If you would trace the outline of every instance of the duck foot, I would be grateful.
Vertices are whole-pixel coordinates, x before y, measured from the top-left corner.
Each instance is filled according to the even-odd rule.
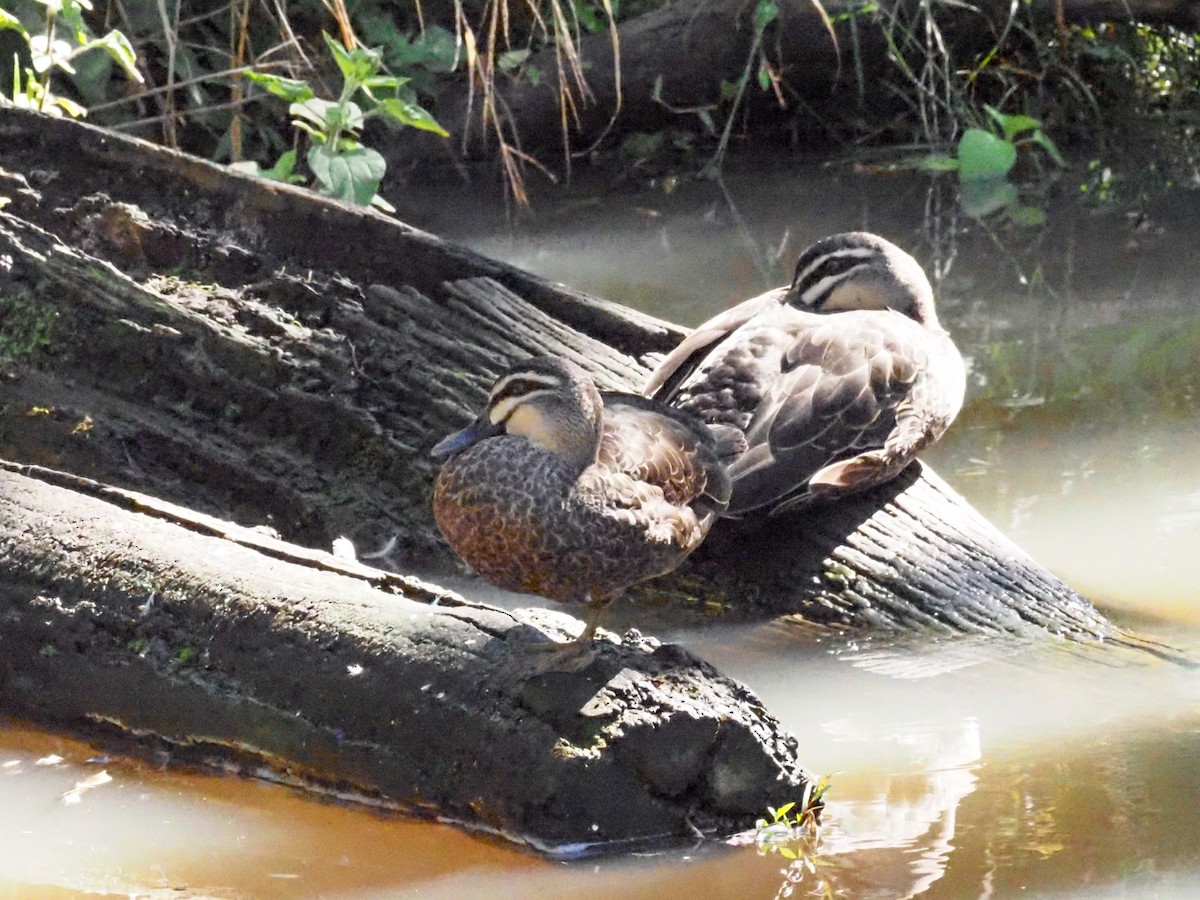
[[[578,672],[589,666],[596,659],[596,650],[594,646],[593,634],[586,631],[578,637],[565,643],[554,642],[533,644],[524,649],[530,660],[532,668],[531,675],[542,674],[550,672]]]

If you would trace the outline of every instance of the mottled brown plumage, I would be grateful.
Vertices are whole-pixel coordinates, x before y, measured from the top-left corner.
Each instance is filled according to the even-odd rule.
[[[693,416],[632,395],[599,394],[588,376],[576,366],[560,359],[534,358],[513,368],[496,380],[486,408],[474,424],[439,443],[433,453],[446,458],[435,484],[432,507],[438,526],[456,553],[489,581],[510,590],[533,593],[563,602],[587,602],[597,611],[627,586],[672,570],[700,544],[729,499],[729,484],[714,436]],[[582,639],[590,639],[595,623],[591,621]]]
[[[736,428],[744,438],[744,451],[728,466],[734,489],[727,515],[760,511],[775,514],[821,499],[865,489],[894,477],[923,449],[942,435],[961,407],[966,375],[961,356],[937,319],[929,281],[913,257],[878,236],[855,231],[821,240],[800,255],[793,284],[754,298],[705,322],[665,359],[646,386],[646,395],[694,413],[707,422]]]

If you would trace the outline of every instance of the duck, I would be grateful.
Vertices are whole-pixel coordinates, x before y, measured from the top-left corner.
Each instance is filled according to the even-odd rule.
[[[962,407],[966,382],[964,359],[937,317],[932,286],[918,261],[894,243],[869,232],[844,232],[818,240],[799,255],[791,283],[748,300],[704,322],[663,359],[647,381],[643,395],[694,414],[708,424],[735,429],[741,444],[728,466],[733,492],[725,516],[777,515],[857,493],[890,480],[943,435]]]
[[[433,489],[432,508],[437,527],[455,553],[475,571],[499,587],[568,603],[583,602],[587,611],[584,630],[560,656],[567,658],[591,647],[603,610],[628,587],[674,570],[703,540],[727,506],[731,485],[721,457],[730,453],[721,436],[689,413],[637,395],[598,391],[590,375],[564,358],[535,357],[514,365],[495,380],[481,414],[469,425],[438,442],[430,451],[441,463]]]

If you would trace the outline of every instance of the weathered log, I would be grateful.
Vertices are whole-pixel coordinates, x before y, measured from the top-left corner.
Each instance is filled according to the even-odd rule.
[[[0,479],[0,706],[40,720],[144,741],[147,734],[181,760],[233,763],[252,773],[264,767],[289,781],[421,815],[453,820],[564,853],[588,845],[678,838],[702,831],[729,833],[749,826],[767,805],[799,794],[808,776],[797,764],[795,739],[784,736],[756,698],[680,648],[630,636],[622,643],[600,642],[597,658],[583,673],[534,673],[529,645],[547,638],[519,614],[472,604],[409,579],[398,580],[325,554],[296,554],[294,547],[145,498],[90,487],[127,508],[19,474],[16,466],[4,466]]]
[[[712,106],[722,95],[721,83],[737,81],[752,53],[754,4],[738,0],[668,3],[622,24],[618,30],[621,66],[618,80],[609,33],[585,34],[580,43],[580,60],[587,79],[587,97],[578,97],[573,112],[565,116],[560,103],[556,50],[552,47],[534,54],[527,63],[542,74],[536,82],[526,78],[498,80],[501,106],[522,149],[538,154],[552,168],[565,151],[578,152],[592,145],[607,133],[654,132],[691,123],[678,110]],[[883,28],[861,13],[860,0],[779,0],[779,16],[766,35],[767,50],[788,86],[788,108],[814,110],[829,122],[863,118],[882,123],[905,109],[895,91],[875,89],[889,79],[904,83]],[[381,135],[395,180],[419,160],[486,159],[496,154],[494,133],[479,122],[480,103],[464,79],[439,83],[433,105],[452,138],[444,144],[411,130]],[[1080,25],[1127,21],[1172,26],[1191,32],[1200,27],[1200,5],[1182,0],[1039,0],[1019,14],[1041,24],[1052,23],[1060,13],[1065,23]],[[937,18],[956,59],[972,61],[991,50],[1014,10],[1009,0],[986,0],[938,6]],[[774,95],[754,88],[744,98],[755,106],[753,118],[770,121],[795,114],[780,109]],[[914,23],[923,0],[883,0],[881,17]],[[833,39],[822,18],[825,14],[834,22]]]
[[[238,521],[271,524],[289,540],[324,548],[341,533],[366,550],[395,543],[397,566],[454,564],[433,529],[427,501],[433,470],[427,447],[469,418],[491,379],[512,360],[536,351],[572,356],[606,387],[637,388],[657,352],[677,340],[679,329],[561,289],[366,211],[348,208],[299,190],[231,175],[207,164],[79,125],[0,110],[0,165],[35,179],[53,162],[55,175],[14,196],[11,214],[0,214],[0,254],[12,260],[0,273],[7,320],[20,323],[49,310],[54,332],[1,387],[0,455],[66,469]],[[1009,542],[948,488],[919,468],[876,492],[764,525],[721,526],[688,565],[634,593],[669,610],[676,620],[713,611],[741,618],[793,614],[838,627],[1021,632],[1027,628],[1084,639],[1112,638],[1117,630],[1087,603]],[[3,326],[12,345],[37,329]]]

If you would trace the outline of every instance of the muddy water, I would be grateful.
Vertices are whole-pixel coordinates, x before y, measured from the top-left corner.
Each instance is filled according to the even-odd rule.
[[[1113,654],[965,639],[910,647],[870,640],[848,648],[801,645],[786,623],[672,634],[754,689],[799,737],[807,765],[835,776],[815,869],[751,846],[685,848],[649,855],[569,863],[545,861],[441,825],[399,821],[246,780],[176,773],[120,758],[94,760],[103,751],[11,723],[0,723],[0,897],[57,897],[87,893],[148,896],[513,897],[777,897],[825,884],[852,897],[1097,896],[1200,896],[1200,673]],[[1055,208],[1043,235],[956,220],[949,204],[922,180],[860,176],[847,171],[779,169],[730,177],[724,191],[710,185],[628,190],[597,200],[595,185],[540,208],[536,218],[508,224],[468,191],[453,201],[412,192],[408,220],[562,281],[688,324],[787,278],[790,263],[809,240],[833,231],[865,226],[912,248],[937,278],[942,315],[972,361],[969,408],[930,460],[945,477],[1020,544],[1123,623],[1200,654],[1200,345],[1200,256],[1193,245],[1198,202],[1177,198],[1147,219]],[[65,805],[60,796],[101,770],[113,777]],[[527,603],[468,583],[465,589],[501,602]]]

